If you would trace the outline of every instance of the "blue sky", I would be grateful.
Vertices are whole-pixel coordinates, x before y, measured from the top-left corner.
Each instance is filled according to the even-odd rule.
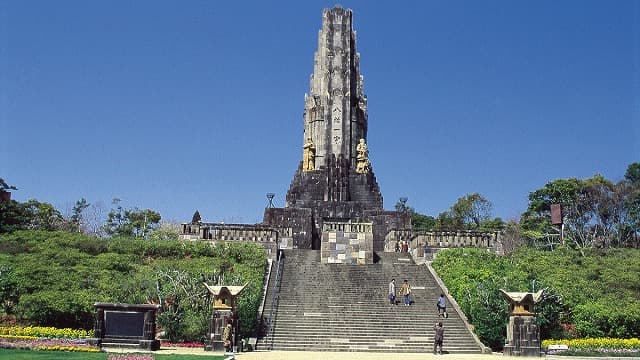
[[[304,96],[308,89],[323,9],[337,4],[329,1],[254,2],[238,1],[0,1],[0,177],[19,188],[12,197],[20,202],[32,198],[52,203],[64,212],[82,197],[110,208],[113,197],[122,199],[122,206],[155,209],[167,220],[187,222],[197,208],[205,221],[260,223],[268,192],[276,192],[275,205],[281,207],[301,156]],[[467,193],[478,192],[494,203],[494,215],[510,220],[525,211],[528,194],[556,178],[589,177],[597,172],[614,181],[621,180],[629,163],[640,161],[640,2],[636,1],[466,1],[340,2],[343,7],[352,9],[369,107],[368,144],[372,163],[388,210],[404,195],[417,211],[435,216]]]

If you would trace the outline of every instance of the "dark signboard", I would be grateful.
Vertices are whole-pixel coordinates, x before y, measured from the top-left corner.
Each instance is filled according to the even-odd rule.
[[[562,209],[560,204],[552,204],[551,207],[551,221],[553,225],[559,225],[563,223],[562,218]]]
[[[130,337],[140,337],[144,336],[144,312],[119,311],[104,311],[105,321],[105,336]]]

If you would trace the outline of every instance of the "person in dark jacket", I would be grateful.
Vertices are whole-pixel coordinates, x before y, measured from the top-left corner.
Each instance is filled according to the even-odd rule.
[[[442,354],[443,341],[444,335],[444,330],[442,322],[439,322],[434,325],[435,334],[434,337],[434,344],[433,353],[436,354]]]

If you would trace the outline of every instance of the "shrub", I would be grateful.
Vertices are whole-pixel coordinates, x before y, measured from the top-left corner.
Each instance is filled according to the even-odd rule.
[[[90,329],[94,326],[95,302],[144,303],[156,303],[162,305],[158,321],[173,341],[199,341],[206,333],[211,310],[211,299],[202,283],[204,279],[210,279],[209,284],[240,285],[249,284],[239,299],[242,336],[252,335],[255,330],[256,311],[259,303],[266,264],[266,257],[261,247],[251,243],[230,243],[213,246],[207,241],[188,241],[148,240],[137,238],[119,238],[99,239],[74,233],[38,231],[17,231],[10,234],[0,234],[0,248],[12,252],[13,256],[0,256],[0,301],[6,306],[0,309],[0,318],[10,315],[25,324]],[[222,278],[222,267],[226,271]],[[173,299],[170,305],[168,299]]]

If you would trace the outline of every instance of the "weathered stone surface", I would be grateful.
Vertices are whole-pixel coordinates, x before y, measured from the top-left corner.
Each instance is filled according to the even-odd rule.
[[[504,347],[504,355],[509,356],[541,357],[542,353],[539,336],[539,330],[534,316],[510,316],[507,331],[507,336],[506,343]]]
[[[471,235],[464,233],[412,231],[410,214],[404,212],[384,211],[383,198],[369,156],[370,149],[367,143],[368,120],[367,101],[363,88],[363,78],[360,73],[360,56],[356,49],[356,35],[352,27],[353,15],[351,10],[339,6],[323,10],[322,27],[318,36],[318,48],[314,55],[314,69],[311,77],[309,94],[304,95],[303,135],[300,150],[301,159],[286,196],[285,208],[266,208],[262,224],[253,225],[201,223],[194,224],[188,223],[183,224],[180,239],[203,239],[213,241],[253,241],[262,244],[273,257],[276,248],[321,249],[323,224],[327,222],[360,223],[373,223],[373,251],[393,251],[397,241],[406,241],[412,254],[418,250],[423,255],[426,248],[465,246],[492,247],[498,242],[497,234],[489,233]]]
[[[305,163],[309,151],[303,153],[303,159],[292,181],[286,197],[286,209],[309,209],[307,213],[297,212],[302,216],[311,216],[306,218],[265,216],[264,224],[276,228],[293,228],[295,224],[311,224],[308,228],[296,229],[303,234],[300,241],[294,241],[295,247],[317,249],[328,240],[323,237],[323,223],[372,223],[372,249],[380,251],[384,249],[384,235],[394,226],[398,225],[397,214],[383,211],[383,199],[368,157],[368,149],[366,145],[367,124],[366,99],[363,92],[363,79],[360,73],[360,58],[356,50],[356,37],[352,27],[352,12],[339,7],[324,10],[322,29],[319,33],[318,48],[315,54],[314,71],[311,77],[310,94],[305,95],[304,130],[303,143],[313,143],[315,147],[314,168]],[[341,253],[345,258],[349,258],[344,248]]]
[[[104,347],[125,347],[156,351],[160,348],[160,341],[155,339],[156,325],[156,314],[161,305],[142,304],[98,303],[94,304],[97,312],[94,329],[95,341],[96,344]]]
[[[373,223],[348,223],[340,222],[334,223],[326,221],[323,225],[321,251],[321,263],[357,264],[373,264]]]

